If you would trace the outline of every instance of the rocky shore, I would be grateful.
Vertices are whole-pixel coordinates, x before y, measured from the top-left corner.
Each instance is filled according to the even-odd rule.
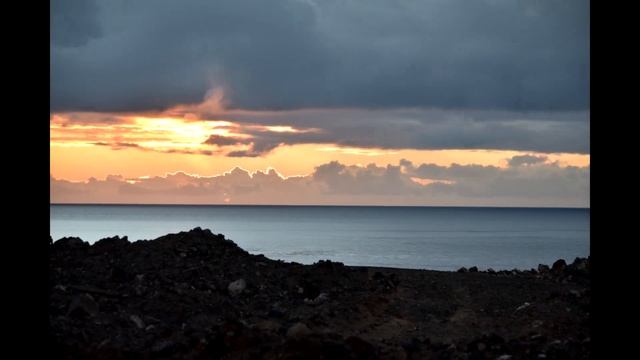
[[[272,260],[260,255],[251,255],[223,236],[197,228],[187,232],[167,235],[154,240],[129,242],[126,237],[107,238],[90,245],[78,238],[64,238],[50,244],[49,287],[50,354],[52,358],[82,359],[464,359],[588,359],[591,353],[590,328],[590,259],[576,259],[568,264],[563,260],[526,271],[479,271],[475,267],[451,272],[346,266],[339,263],[324,260],[309,266]]]

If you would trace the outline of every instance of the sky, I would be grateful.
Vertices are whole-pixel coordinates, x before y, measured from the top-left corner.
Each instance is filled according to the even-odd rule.
[[[277,204],[515,206],[589,207],[590,143],[589,70],[589,1],[568,0],[231,0],[110,0],[59,0],[51,3],[50,154],[50,195],[52,203]]]

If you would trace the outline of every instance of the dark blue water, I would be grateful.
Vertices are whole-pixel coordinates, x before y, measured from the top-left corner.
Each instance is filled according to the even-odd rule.
[[[115,205],[50,205],[51,234],[54,240],[66,236],[77,236],[90,243],[113,235],[128,236],[130,240],[151,239],[170,233],[188,230],[195,227],[208,228],[214,232],[223,234],[251,253],[261,253],[270,258],[309,264],[324,259],[343,262],[348,265],[359,265],[448,270],[477,265],[480,269],[527,269],[562,258],[571,261],[576,257],[589,255],[590,224],[590,209],[514,208],[381,207],[229,206],[147,206]]]

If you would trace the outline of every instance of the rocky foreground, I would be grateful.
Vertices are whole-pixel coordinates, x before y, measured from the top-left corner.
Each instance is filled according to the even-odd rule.
[[[271,260],[261,255],[251,255],[223,236],[198,228],[187,232],[167,235],[154,240],[130,242],[125,238],[107,238],[90,245],[77,238],[63,238],[50,245],[50,308],[51,357],[74,359],[157,359],[453,359],[590,359],[590,265],[588,259],[577,259],[569,266],[561,259],[550,267],[542,265],[536,270],[479,272],[474,268],[450,272],[380,268],[352,267],[329,261],[308,265]]]

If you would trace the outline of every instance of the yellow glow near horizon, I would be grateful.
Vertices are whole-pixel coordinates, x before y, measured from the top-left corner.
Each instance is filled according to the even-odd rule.
[[[231,132],[226,128],[234,124],[227,121],[185,121],[181,119],[165,118],[154,118],[136,117],[132,119],[135,123],[137,127],[144,129],[145,132],[167,134],[173,136],[176,142],[185,143],[202,143],[212,134],[224,136],[228,136]]]
[[[115,145],[125,143],[134,144],[141,148],[159,151],[194,150],[192,149],[210,150],[211,146],[203,144],[211,135],[230,136],[238,138],[247,138],[251,135],[232,132],[236,124],[228,121],[212,121],[186,120],[178,118],[147,117],[139,116],[123,116],[119,118],[120,122],[114,123],[101,123],[93,124],[69,123],[64,116],[54,116],[50,124],[50,140],[52,146],[68,146],[75,147],[103,143],[107,145]]]
[[[296,133],[303,132],[290,126],[264,126],[264,130],[265,129],[272,132],[285,133]]]
[[[109,175],[121,175],[127,178],[134,178],[144,176],[158,176],[181,171],[202,176],[211,176],[221,174],[237,166],[252,172],[273,168],[285,177],[307,175],[313,172],[315,167],[335,160],[347,165],[364,165],[372,163],[382,167],[390,164],[397,165],[401,159],[407,159],[417,165],[424,163],[431,163],[442,166],[449,166],[454,163],[465,165],[473,164],[505,167],[508,159],[515,155],[532,154],[527,152],[483,150],[395,150],[390,153],[381,152],[377,156],[366,152],[372,149],[362,149],[362,153],[354,152],[323,151],[327,144],[309,144],[278,147],[265,157],[227,157],[223,155],[213,155],[170,153],[160,153],[152,151],[141,151],[135,148],[122,148],[116,151],[104,146],[84,146],[81,151],[73,147],[52,144],[50,155],[50,172],[56,178],[82,182],[90,177],[103,178]],[[569,165],[582,167],[589,165],[589,155],[571,154],[546,154],[549,162],[558,161],[561,166]]]

